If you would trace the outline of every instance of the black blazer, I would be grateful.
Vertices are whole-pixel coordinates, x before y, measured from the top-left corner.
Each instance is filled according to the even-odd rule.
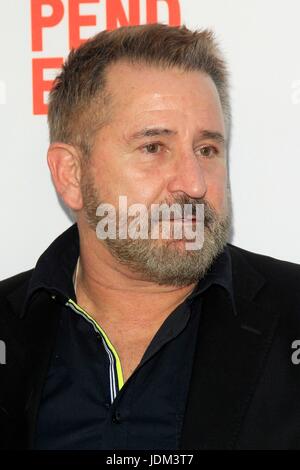
[[[300,266],[253,253],[228,244],[232,260],[234,297],[237,311],[236,316],[227,295],[221,287],[216,286],[205,293],[191,380],[181,439],[181,449],[189,450],[202,449],[300,449],[300,364],[292,362],[292,355],[298,352],[291,347],[293,342],[300,339]],[[5,341],[7,356],[5,365],[0,365],[0,449],[27,449],[31,447],[42,389],[46,377],[60,314],[59,305],[44,292],[35,296],[26,315],[21,320],[20,313],[23,306],[31,270],[0,282],[0,340]]]

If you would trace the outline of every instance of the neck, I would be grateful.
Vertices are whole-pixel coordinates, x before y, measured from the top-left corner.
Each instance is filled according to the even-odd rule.
[[[80,233],[80,256],[76,271],[75,290],[78,304],[103,323],[108,317],[111,324],[125,324],[132,327],[137,326],[154,327],[162,322],[190,293],[195,288],[195,283],[184,287],[162,286],[152,282],[146,281],[136,274],[131,272],[125,266],[121,265],[95,237],[93,233]]]

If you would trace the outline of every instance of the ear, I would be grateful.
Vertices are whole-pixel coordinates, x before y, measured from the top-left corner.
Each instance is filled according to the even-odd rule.
[[[75,211],[82,209],[83,205],[80,183],[81,179],[81,160],[80,155],[76,148],[70,145],[58,142],[51,144],[48,150],[47,159],[48,164],[57,193],[60,195],[66,205]]]

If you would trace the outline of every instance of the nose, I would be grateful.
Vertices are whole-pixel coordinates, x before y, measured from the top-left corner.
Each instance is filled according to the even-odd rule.
[[[174,170],[170,178],[168,185],[168,192],[183,192],[192,198],[201,198],[205,196],[207,189],[205,174],[198,159],[192,150],[181,152],[174,164]]]

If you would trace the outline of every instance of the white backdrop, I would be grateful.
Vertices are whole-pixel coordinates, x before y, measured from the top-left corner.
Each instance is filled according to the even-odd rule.
[[[234,216],[234,234],[233,243],[246,249],[278,258],[300,263],[300,221],[298,216],[300,161],[299,131],[300,117],[300,26],[300,0],[274,1],[270,0],[158,0],[158,21],[169,23],[169,8],[179,5],[181,22],[192,28],[210,27],[214,30],[229,63],[232,77],[233,129],[230,169]],[[39,256],[53,240],[72,223],[59,204],[49,173],[46,161],[48,138],[46,116],[33,113],[33,101],[37,102],[37,90],[33,90],[32,59],[65,57],[69,49],[69,15],[71,6],[75,12],[77,3],[81,17],[88,15],[94,18],[95,26],[81,26],[80,37],[85,38],[105,28],[113,6],[121,6],[129,16],[129,7],[140,7],[140,22],[145,24],[147,0],[49,0],[0,0],[0,124],[1,133],[0,180],[1,228],[0,261],[0,279],[33,267]],[[34,2],[42,4],[42,16],[54,16],[54,11],[49,4],[64,5],[64,17],[59,21],[59,8],[57,24],[42,30],[42,50],[33,51],[32,30],[36,33],[37,24],[31,21],[31,7]],[[54,78],[54,70],[45,70],[44,80]]]

